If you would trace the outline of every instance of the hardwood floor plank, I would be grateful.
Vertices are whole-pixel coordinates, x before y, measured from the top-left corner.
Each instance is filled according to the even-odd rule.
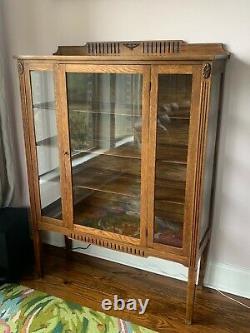
[[[48,293],[79,304],[135,323],[155,330],[159,332],[174,333],[250,333],[250,310],[227,299],[215,291],[206,288],[197,291],[194,321],[193,326],[186,326],[184,322],[185,314],[185,293],[186,283],[173,279],[108,261],[73,252],[68,258],[63,249],[45,246],[44,279],[28,278],[23,279],[22,284]],[[106,298],[113,299],[114,294],[125,299],[132,298],[150,299],[147,311],[142,315],[128,310],[120,311],[103,311],[101,307],[101,301]],[[247,304],[247,300],[237,298]]]

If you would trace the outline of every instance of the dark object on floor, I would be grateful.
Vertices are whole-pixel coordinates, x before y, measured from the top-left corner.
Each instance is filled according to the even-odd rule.
[[[28,214],[26,208],[2,208],[0,211],[0,284],[7,282],[14,281],[18,281],[24,272],[25,272],[32,266],[33,256],[33,252],[32,243],[29,235]]]

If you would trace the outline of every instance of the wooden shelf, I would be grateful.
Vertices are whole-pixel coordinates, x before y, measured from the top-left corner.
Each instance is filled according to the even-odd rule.
[[[113,103],[88,103],[90,104],[82,103],[73,103],[69,102],[68,105],[69,111],[74,112],[78,112],[98,114],[111,114],[128,116],[132,116],[140,117],[141,115],[141,104],[140,106],[131,104]],[[114,112],[114,110],[119,110],[119,112]],[[138,110],[140,110],[139,114],[137,114]]]

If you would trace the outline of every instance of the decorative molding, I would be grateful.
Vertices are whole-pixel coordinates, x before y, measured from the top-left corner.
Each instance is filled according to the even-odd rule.
[[[81,46],[59,46],[57,51],[53,55],[66,56],[121,56],[131,56],[142,57],[143,60],[148,56],[161,56],[166,58],[171,58],[177,55],[179,60],[183,58],[187,60],[186,58],[206,61],[215,59],[217,57],[224,58],[224,59],[229,57],[229,53],[224,48],[223,44],[191,44],[187,43],[182,40],[158,40],[152,41],[115,41],[89,42],[85,43]]]
[[[17,66],[18,71],[19,75],[22,75],[24,72],[24,66],[22,61],[18,61]]]
[[[117,55],[164,55],[178,53],[181,51],[182,46],[186,45],[185,41],[177,40],[166,40],[164,41],[126,41],[104,42],[88,42],[81,46],[71,46],[67,47],[60,46],[55,54],[60,55],[69,55],[69,53],[79,55]]]
[[[126,54],[129,50],[129,55],[131,52],[138,55],[142,54],[147,55],[160,55],[172,53],[179,53],[182,44],[186,44],[180,40],[172,40],[170,41],[137,41],[119,42],[121,41],[115,42],[92,42],[86,43],[83,47],[87,48],[87,53],[90,55],[109,55]]]
[[[207,125],[207,117],[209,105],[210,82],[206,80],[202,82],[200,95],[202,96],[201,100],[199,121],[198,128],[198,143],[196,153],[198,163],[197,163],[195,175],[195,193],[193,209],[193,213],[192,213],[194,220],[193,227],[192,227],[194,231],[192,237],[190,259],[190,267],[196,267],[197,263],[197,252],[199,248],[199,239],[203,240],[202,239],[204,235],[200,236],[200,222],[202,193],[204,174],[204,165],[205,161],[204,157],[205,143],[205,138],[204,133],[206,133]],[[203,76],[203,69],[202,74]]]
[[[204,79],[208,79],[209,78],[211,74],[211,70],[212,68],[210,63],[207,63],[203,66],[202,71],[202,75]]]
[[[120,54],[120,43],[118,42],[87,42],[83,47],[87,48],[87,54],[92,55],[115,55]]]
[[[104,247],[110,249],[119,251],[135,255],[144,257],[145,253],[143,249],[128,244],[124,245],[118,243],[113,240],[104,240],[100,238],[100,239],[91,235],[83,235],[72,233],[71,233],[69,237],[75,240],[81,241],[95,245]]]
[[[174,40],[172,41],[151,41],[143,42],[143,54],[148,54],[153,55],[151,54],[156,54],[163,55],[161,54],[179,53],[182,45],[185,44],[183,41],[179,40]]]
[[[124,45],[124,46],[132,50],[140,45],[140,42],[127,42],[122,44]]]

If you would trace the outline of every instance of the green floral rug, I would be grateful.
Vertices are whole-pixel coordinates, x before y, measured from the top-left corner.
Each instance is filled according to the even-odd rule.
[[[0,333],[153,333],[153,331],[114,317],[109,316],[103,313],[94,311],[89,308],[68,302],[56,297],[20,285],[12,284],[6,284],[0,287]]]

